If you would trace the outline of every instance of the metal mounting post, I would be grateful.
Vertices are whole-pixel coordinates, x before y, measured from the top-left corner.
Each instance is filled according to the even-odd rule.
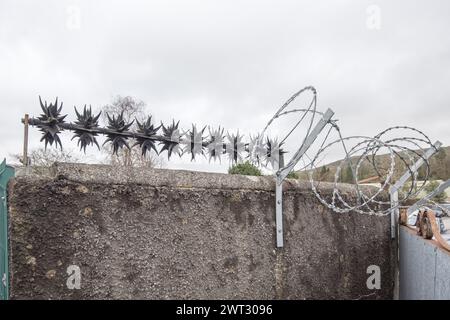
[[[327,110],[311,132],[305,139],[304,142],[297,152],[295,153],[293,157],[285,167],[281,167],[277,170],[276,175],[276,230],[277,246],[278,248],[283,247],[283,211],[282,204],[283,200],[282,187],[282,183],[289,173],[293,170],[295,166],[305,153],[310,147],[314,142],[320,133],[324,128],[330,121],[334,114],[334,113],[331,109],[327,109]],[[280,164],[282,164],[280,160]]]
[[[277,247],[283,247],[283,225],[282,206],[282,180],[281,183],[279,181],[277,177],[276,182],[276,231]]]
[[[421,158],[410,167],[411,170],[407,170],[397,181],[389,190],[391,202],[391,237],[393,240],[396,236],[396,228],[398,220],[399,213],[398,204],[398,192],[403,186],[411,176],[411,174],[416,172],[426,161],[438,151],[442,144],[440,141],[436,141],[433,146],[427,150]]]

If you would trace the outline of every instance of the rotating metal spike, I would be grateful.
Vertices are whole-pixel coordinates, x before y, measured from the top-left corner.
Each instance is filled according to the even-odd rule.
[[[80,148],[80,150],[86,151],[86,147],[95,144],[100,151],[100,147],[96,139],[99,134],[91,130],[99,127],[98,121],[101,114],[101,112],[95,116],[92,113],[92,108],[90,105],[88,110],[85,104],[82,115],[79,113],[76,107],[74,107],[77,118],[77,122],[76,120],[74,124],[86,130],[78,129],[74,129],[74,135],[71,140],[78,138],[78,142],[77,144]]]
[[[183,136],[180,132],[179,127],[179,120],[176,124],[174,120],[173,120],[172,124],[166,127],[162,123],[161,125],[163,133],[164,140],[159,142],[160,145],[163,145],[159,153],[160,155],[163,151],[167,151],[169,160],[172,154],[182,155],[181,154],[180,142]]]
[[[67,115],[61,115],[62,103],[58,108],[58,98],[56,98],[55,103],[47,105],[47,100],[44,104],[40,96],[39,97],[40,105],[43,112],[37,119],[40,120],[39,129],[43,134],[43,135],[40,141],[45,141],[45,150],[48,144],[53,145],[54,142],[57,148],[58,144],[62,150],[62,144],[60,139],[58,135],[62,130],[60,126],[64,121]]]
[[[250,141],[247,147],[248,155],[249,160],[256,165],[259,166],[266,153],[266,152],[263,140],[261,134],[258,134],[254,136],[250,136]]]
[[[209,160],[210,162],[212,158],[215,162],[217,160],[221,161],[221,156],[224,152],[224,129],[219,126],[219,128],[215,130],[211,130],[211,128],[209,128],[209,138],[207,146],[208,151],[209,155]]]
[[[242,141],[243,135],[240,135],[238,131],[236,134],[231,134],[227,133],[227,137],[226,152],[231,162],[234,163],[242,162],[242,152],[245,151],[245,143]]]
[[[191,155],[191,161],[194,160],[197,155],[204,155],[205,148],[206,142],[204,137],[203,136],[204,130],[205,132],[206,127],[199,131],[196,126],[197,125],[192,124],[192,129],[187,132],[183,141],[184,146],[183,153],[190,153]]]
[[[126,123],[123,117],[123,110],[120,115],[117,116],[117,119],[114,114],[111,118],[107,112],[108,124],[107,128],[113,130],[118,133],[109,132],[106,134],[107,138],[103,144],[110,142],[113,148],[113,154],[117,155],[119,150],[125,146],[130,150],[131,149],[127,142],[128,136],[121,134],[129,131],[129,129],[134,122],[134,120],[130,123]]]
[[[141,149],[144,158],[148,152],[153,149],[157,155],[158,151],[155,145],[157,141],[155,138],[156,135],[161,126],[155,128],[152,122],[152,118],[150,115],[145,122],[141,123],[136,119],[138,127],[137,132],[138,133],[147,137],[139,137],[141,136],[136,137],[136,142],[133,146],[139,145]]]
[[[284,153],[285,153],[281,147],[282,143],[278,143],[278,139],[273,139],[267,138],[264,148],[265,152],[263,155],[262,161],[266,161],[266,165],[270,163],[270,164],[274,169],[279,163],[280,155]]]

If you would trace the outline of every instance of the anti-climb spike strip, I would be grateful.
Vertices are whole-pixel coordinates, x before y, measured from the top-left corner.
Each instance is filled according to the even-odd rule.
[[[74,123],[85,130],[75,129],[73,130],[75,134],[72,139],[78,138],[78,145],[80,149],[86,152],[86,147],[95,144],[100,151],[100,147],[96,139],[98,133],[92,130],[99,128],[98,122],[101,112],[95,116],[92,113],[92,109],[90,105],[88,110],[85,104],[82,115],[79,113],[76,107],[74,107],[77,119]]]
[[[250,138],[250,142],[247,146],[248,153],[249,151],[248,159],[258,166],[261,164],[263,158],[267,151],[265,149],[262,138],[261,134],[257,134],[253,136],[251,134]]]
[[[232,134],[228,133],[227,136],[226,152],[231,162],[238,163],[238,162],[242,162],[242,154],[245,149],[245,144],[242,140],[243,136],[239,134],[239,132],[236,133],[238,134]]]
[[[219,126],[219,128],[215,130],[209,128],[209,136],[210,136],[209,140],[207,144],[207,148],[209,155],[209,160],[210,162],[212,158],[215,162],[216,160],[221,161],[221,156],[224,152],[225,141],[224,140],[224,129]]]
[[[431,172],[428,157],[424,156],[428,148],[436,148],[429,138],[420,130],[405,126],[390,127],[373,137],[357,136],[343,137],[331,110],[321,112],[317,110],[317,91],[309,86],[300,90],[289,98],[268,122],[262,132],[249,136],[247,142],[239,132],[224,134],[224,128],[213,129],[209,127],[206,135],[206,126],[199,130],[195,124],[184,134],[179,126],[180,122],[173,120],[168,126],[162,123],[157,127],[150,117],[141,122],[136,120],[136,129],[132,130],[133,121],[127,122],[122,113],[118,115],[107,114],[107,128],[99,127],[100,114],[94,115],[91,107],[85,107],[81,113],[75,108],[76,120],[73,124],[65,121],[66,115],[61,115],[62,107],[57,98],[54,103],[47,104],[39,97],[42,114],[37,118],[29,118],[29,124],[38,127],[43,134],[41,139],[46,145],[63,148],[59,135],[63,130],[72,131],[80,149],[85,151],[88,146],[95,145],[99,148],[97,140],[99,135],[107,136],[104,144],[111,143],[113,155],[123,148],[139,147],[144,157],[152,151],[160,155],[167,151],[168,160],[174,155],[189,154],[192,161],[201,156],[208,156],[209,161],[221,161],[221,156],[226,154],[232,163],[248,160],[259,166],[277,170],[276,174],[282,181],[300,160],[304,162],[300,169],[308,173],[312,190],[321,203],[336,212],[355,212],[381,215],[388,214],[392,208],[392,204],[381,196],[382,191],[393,186],[400,171],[409,170],[411,174],[411,185],[398,202],[398,206],[410,198],[417,196],[424,187]],[[320,179],[315,179],[321,168],[320,163],[322,156],[335,146],[342,147],[344,158],[336,167],[332,191],[327,195],[319,192]],[[281,147],[285,141],[297,127],[307,128],[307,132],[301,141],[300,147],[284,167],[278,169],[280,156],[286,153]],[[281,141],[267,136],[266,132],[273,123],[283,116],[298,116],[293,127]],[[377,192],[367,193],[360,184],[363,164],[369,164],[382,183]],[[358,199],[353,205],[341,192],[338,186],[345,170],[349,171],[352,179],[352,187]],[[305,153],[325,126],[329,128],[317,151],[309,156]],[[313,97],[305,108],[295,108],[287,109],[299,96],[308,93]],[[418,184],[418,177],[415,161],[422,159],[426,169],[421,178],[425,183]],[[387,163],[379,163],[376,156],[384,150],[388,150]],[[329,137],[334,132],[339,138],[330,142]],[[129,142],[131,138],[135,143],[130,147]],[[313,128],[318,128],[316,133]],[[320,125],[320,121],[326,121]]]
[[[45,141],[45,149],[49,143],[51,147],[54,142],[56,147],[59,145],[62,150],[62,144],[60,138],[58,136],[62,129],[61,126],[64,122],[66,115],[62,116],[61,113],[63,103],[58,108],[58,99],[57,97],[54,104],[51,103],[48,105],[46,100],[44,104],[41,98],[39,95],[39,100],[41,108],[43,112],[38,118],[40,122],[39,128],[43,135],[40,141]]]
[[[123,110],[120,115],[117,116],[117,119],[114,114],[111,118],[107,112],[108,124],[107,128],[112,130],[106,134],[107,138],[103,144],[110,142],[113,148],[113,154],[118,154],[119,149],[126,147],[129,149],[131,149],[127,141],[129,137],[123,134],[128,132],[135,120],[127,124],[123,117]]]
[[[280,154],[282,154],[286,153],[286,152],[282,150],[281,146],[283,143],[279,144],[277,140],[278,139],[271,139],[267,137],[267,140],[265,144],[265,148],[266,152],[264,154],[263,158],[266,163],[266,165],[270,164],[273,168],[274,167]]]
[[[173,123],[166,127],[163,123],[161,125],[163,133],[162,137],[164,138],[158,143],[163,146],[162,147],[159,153],[160,155],[163,151],[167,151],[168,159],[174,154],[181,156],[181,151],[180,144],[182,136],[178,127],[179,125],[179,120],[176,124],[173,119]]]
[[[206,147],[206,139],[203,135],[204,131],[205,131],[206,127],[199,131],[196,126],[196,125],[192,124],[192,129],[188,131],[185,135],[186,139],[184,139],[183,143],[185,146],[182,153],[191,153],[191,160],[194,160],[197,155],[204,155]]]
[[[158,131],[161,126],[155,127],[152,123],[152,118],[153,117],[149,116],[146,121],[141,124],[137,119],[136,121],[138,126],[137,133],[141,135],[136,138],[137,141],[134,146],[139,145],[141,149],[143,157],[151,150],[154,150],[158,155],[158,151],[155,145],[157,141],[155,137],[156,137]]]

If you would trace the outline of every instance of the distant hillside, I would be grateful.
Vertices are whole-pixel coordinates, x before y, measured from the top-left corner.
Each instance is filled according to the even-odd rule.
[[[430,161],[431,177],[432,180],[445,180],[450,179],[450,147],[445,147],[440,149],[438,153],[433,156]],[[318,168],[315,172],[314,175],[315,180],[326,181],[334,181],[334,177],[337,167],[341,161],[336,161]],[[361,163],[358,178],[360,180],[366,179],[377,175],[371,164],[366,160]],[[390,166],[390,154],[385,154],[375,156],[375,161],[381,172],[387,172]],[[344,165],[341,169],[341,182],[352,182],[352,177],[351,170],[348,165]],[[406,167],[400,158],[396,157],[395,161],[396,171],[395,169],[396,175],[394,179],[399,177],[406,169]],[[308,179],[308,171],[299,171],[298,173],[301,179]],[[423,166],[419,171],[419,179],[425,175],[426,171],[426,166]],[[355,165],[359,157],[351,157],[351,162]]]

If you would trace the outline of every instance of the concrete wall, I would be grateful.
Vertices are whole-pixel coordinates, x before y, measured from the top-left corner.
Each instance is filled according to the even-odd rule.
[[[450,253],[439,247],[435,241],[426,240],[419,236],[412,230],[407,227],[403,226],[400,229],[400,299],[405,300],[450,300]]]
[[[284,185],[284,204],[285,248],[275,249],[275,234],[274,183],[271,177],[252,177],[170,170],[132,169],[125,171],[106,166],[56,164],[47,176],[26,175],[15,178],[9,186],[11,299],[98,299],[102,298],[171,299],[189,298],[204,299],[392,299],[394,249],[389,236],[389,218],[356,214],[336,214],[320,205],[311,192],[308,183],[291,180]],[[369,275],[365,272],[370,264],[381,267],[381,290],[369,290],[365,284]],[[81,269],[81,289],[68,289],[67,284],[67,267],[75,264]],[[320,190],[327,192],[328,185]]]

